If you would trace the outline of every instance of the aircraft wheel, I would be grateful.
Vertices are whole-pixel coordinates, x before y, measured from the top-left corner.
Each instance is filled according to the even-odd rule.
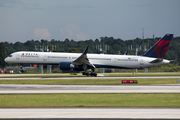
[[[86,72],[82,72],[82,76],[83,75],[89,76],[90,74]]]
[[[84,72],[82,72],[82,75],[86,75],[86,73]]]
[[[97,73],[92,73],[89,75],[96,77],[97,75]]]
[[[94,73],[94,77],[97,77],[97,73]]]

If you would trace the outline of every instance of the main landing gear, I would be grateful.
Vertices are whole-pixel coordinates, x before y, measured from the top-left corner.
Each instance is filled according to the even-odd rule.
[[[92,76],[96,77],[97,75],[97,73],[92,72],[88,73],[90,72],[82,72],[82,74],[88,76]]]
[[[96,77],[97,75],[98,74],[94,72],[95,70],[95,68],[90,68],[92,69],[88,71],[87,66],[88,65],[83,65],[84,72],[83,70],[82,75],[91,76],[92,76]]]

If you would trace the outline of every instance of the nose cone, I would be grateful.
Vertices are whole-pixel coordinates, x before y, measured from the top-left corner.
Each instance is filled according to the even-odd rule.
[[[10,61],[9,60],[7,56],[4,60],[6,63]]]

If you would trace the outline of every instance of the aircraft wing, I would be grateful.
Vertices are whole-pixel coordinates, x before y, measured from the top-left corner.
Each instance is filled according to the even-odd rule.
[[[89,46],[87,46],[85,50],[77,59],[72,62],[72,64],[77,65],[85,65],[95,68],[95,66],[94,65],[90,63],[89,59],[87,57],[87,53]]]
[[[128,51],[127,51],[123,54],[126,55],[128,54]]]

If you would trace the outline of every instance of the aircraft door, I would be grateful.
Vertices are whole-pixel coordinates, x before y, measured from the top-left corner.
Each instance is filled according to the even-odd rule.
[[[114,60],[115,64],[117,61],[116,57]]]
[[[48,55],[46,53],[43,57],[43,61],[47,61],[48,57]]]
[[[140,63],[141,68],[144,64],[143,59],[141,59],[140,62]]]
[[[20,60],[20,54],[17,54],[16,59],[16,60]]]

